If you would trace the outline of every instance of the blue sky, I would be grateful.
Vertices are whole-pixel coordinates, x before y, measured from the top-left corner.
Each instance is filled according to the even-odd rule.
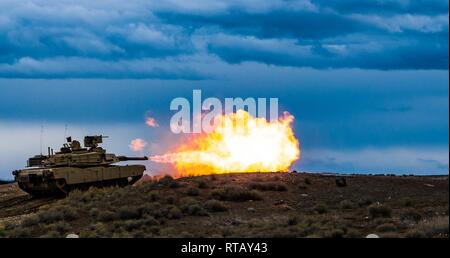
[[[116,151],[129,154],[128,144],[131,139],[141,137],[153,143],[151,153],[162,152],[177,140],[168,131],[170,99],[181,96],[191,97],[192,89],[202,89],[205,97],[279,97],[280,110],[287,110],[296,117],[295,130],[302,147],[302,159],[293,167],[301,170],[342,172],[448,173],[448,0],[352,1],[286,1],[276,0],[218,1],[71,1],[41,0],[17,1],[2,0],[0,6],[0,138],[3,143],[0,152],[5,158],[0,161],[0,177],[8,177],[11,169],[22,166],[27,156],[39,151],[40,125],[45,127],[45,143],[56,147],[62,140],[66,124],[70,134],[100,133],[113,134],[107,146]],[[161,127],[148,129],[143,122],[146,113],[156,117]],[[149,163],[148,170],[157,170]]]

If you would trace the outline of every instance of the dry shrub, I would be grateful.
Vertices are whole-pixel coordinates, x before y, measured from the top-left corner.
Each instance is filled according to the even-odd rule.
[[[174,206],[171,206],[166,209],[166,211],[167,211],[165,215],[166,215],[165,217],[169,219],[178,219],[182,217],[182,213],[178,207]]]
[[[170,176],[168,175],[167,175],[163,177],[157,182],[160,184],[164,186],[166,186],[172,188],[177,188],[181,185],[179,183]]]
[[[9,233],[11,237],[20,238],[26,238],[31,237],[32,232],[30,228],[28,227],[20,227],[20,226],[12,229]]]
[[[158,226],[159,224],[158,220],[157,220],[152,216],[145,216],[143,219],[143,224],[146,226]]]
[[[417,226],[418,230],[422,231],[423,232],[429,237],[444,237],[446,234],[448,238],[449,228],[449,217],[447,216],[441,216],[439,217],[434,217],[428,220],[421,221]]]
[[[407,210],[402,212],[400,216],[401,219],[404,220],[414,221],[417,222],[421,220],[422,218],[421,214],[415,210],[413,209],[409,209]]]
[[[208,214],[205,209],[198,204],[186,204],[188,205],[183,205],[181,208],[182,211],[188,215],[197,216],[207,216]]]
[[[377,227],[377,232],[393,232],[397,230],[397,228],[394,224],[390,223],[384,223],[386,224],[382,224]]]
[[[182,212],[188,215],[206,215],[207,212],[200,206],[198,201],[195,199],[191,197],[185,197],[180,200],[180,203],[182,203],[182,204],[180,208]]]
[[[287,221],[287,225],[291,226],[296,225],[297,225],[299,220],[297,216],[289,216]]]
[[[425,238],[426,236],[427,235],[423,232],[419,230],[415,229],[408,231],[405,235],[406,238]]]
[[[198,188],[191,186],[189,186],[186,190],[186,194],[189,196],[197,196],[199,195],[199,191]]]
[[[111,211],[107,210],[106,211],[100,212],[97,217],[98,220],[103,222],[107,222],[115,220],[118,218],[117,214]]]
[[[36,216],[32,215],[32,216],[25,218],[22,223],[21,226],[28,227],[36,225],[39,223],[39,218]]]
[[[122,219],[136,219],[141,217],[141,212],[140,214],[139,208],[131,206],[125,206],[118,209],[118,216]]]
[[[40,222],[47,223],[47,224],[56,222],[62,220],[70,221],[75,219],[79,216],[75,208],[74,208],[70,206],[64,205],[62,206],[55,206],[43,211],[39,212],[37,216]]]
[[[251,189],[263,191],[287,191],[287,187],[284,183],[274,182],[253,182],[249,184],[249,188]]]
[[[403,198],[402,198],[399,200],[402,206],[406,207],[410,207],[414,204],[414,200],[409,197],[405,197]]]
[[[360,207],[368,206],[372,204],[373,202],[372,198],[365,196],[366,197],[361,197],[363,198],[359,199],[358,204]]]
[[[204,207],[207,210],[211,212],[220,212],[227,211],[228,209],[226,205],[222,202],[217,200],[209,200],[205,202]]]
[[[58,221],[60,222],[57,222],[48,226],[49,231],[55,231],[62,235],[63,235],[71,230],[71,225],[66,222],[62,221]]]
[[[44,235],[39,236],[39,238],[61,238],[62,236],[59,232],[52,230],[47,231]]]
[[[245,189],[245,188],[234,186],[229,186],[227,187],[217,189],[211,192],[212,197],[219,200],[240,202],[252,200],[262,200],[262,196],[259,191]]]
[[[142,228],[144,224],[144,220],[128,220],[123,223],[123,227],[124,227],[126,231],[131,232],[138,229]]]
[[[343,238],[345,234],[345,232],[341,229],[334,229],[330,230],[327,231],[323,232],[322,232],[321,236],[327,238]]]
[[[154,190],[153,190],[149,192],[146,197],[147,200],[150,201],[154,202],[160,200],[161,198],[160,193],[158,191]]]
[[[315,205],[314,208],[314,209],[317,213],[322,214],[326,213],[328,210],[328,208],[326,204],[322,203],[319,203]]]
[[[202,179],[198,181],[198,188],[203,189],[205,189],[209,187],[207,181],[203,179]]]
[[[354,203],[352,201],[348,200],[344,200],[340,202],[340,208],[345,210],[352,209],[355,207]]]
[[[370,206],[369,205],[368,211],[371,218],[387,218],[391,217],[392,210],[391,209],[391,208],[384,205],[375,204]]]

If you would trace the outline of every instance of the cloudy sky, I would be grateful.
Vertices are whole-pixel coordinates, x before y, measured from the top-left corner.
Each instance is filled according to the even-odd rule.
[[[10,178],[10,170],[22,166],[28,156],[40,151],[41,126],[43,126],[43,144],[57,147],[67,133],[79,137],[87,133],[103,133],[111,136],[105,147],[124,154],[132,154],[128,147],[130,140],[139,137],[147,140],[150,153],[164,152],[177,139],[167,131],[170,117],[169,103],[173,98],[183,96],[190,97],[193,89],[202,89],[204,97],[279,97],[280,111],[288,111],[295,116],[295,131],[301,143],[302,159],[293,166],[298,170],[376,173],[448,174],[449,93],[448,84],[448,0],[347,0],[308,1],[254,0],[132,1],[0,0],[0,142],[0,178]],[[145,125],[145,116],[155,117],[160,126],[152,129]],[[150,171],[159,170],[152,164],[147,164]]]

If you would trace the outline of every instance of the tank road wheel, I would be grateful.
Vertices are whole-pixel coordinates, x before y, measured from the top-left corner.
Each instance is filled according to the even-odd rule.
[[[124,187],[128,185],[128,179],[126,178],[123,178],[119,179],[115,182],[117,182],[116,185],[120,187]]]

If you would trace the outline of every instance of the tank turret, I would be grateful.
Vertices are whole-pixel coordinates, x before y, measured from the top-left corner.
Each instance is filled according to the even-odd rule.
[[[48,148],[48,155],[37,155],[28,159],[27,166],[32,168],[14,171],[13,174],[21,189],[33,194],[44,194],[55,191],[67,193],[70,189],[74,188],[87,187],[95,185],[125,185],[137,181],[143,174],[145,170],[145,166],[141,165],[131,165],[119,166],[113,164],[123,161],[141,161],[148,160],[147,156],[137,157],[118,156],[114,154],[105,152],[107,151],[98,145],[108,136],[97,135],[84,137],[84,147],[81,146],[80,142],[69,137],[58,152],[54,153],[52,149]]]
[[[82,148],[80,142],[69,137],[67,138],[67,142],[60,149],[60,151],[55,153],[49,152],[47,157],[36,157],[31,158],[28,163],[33,165],[37,164],[39,159],[41,160],[41,166],[46,167],[59,167],[64,166],[79,167],[102,166],[107,166],[121,161],[142,160],[148,160],[148,157],[136,157],[116,156],[115,154],[107,153],[103,148],[98,146],[106,136],[98,135],[94,136],[84,136],[84,148]]]

